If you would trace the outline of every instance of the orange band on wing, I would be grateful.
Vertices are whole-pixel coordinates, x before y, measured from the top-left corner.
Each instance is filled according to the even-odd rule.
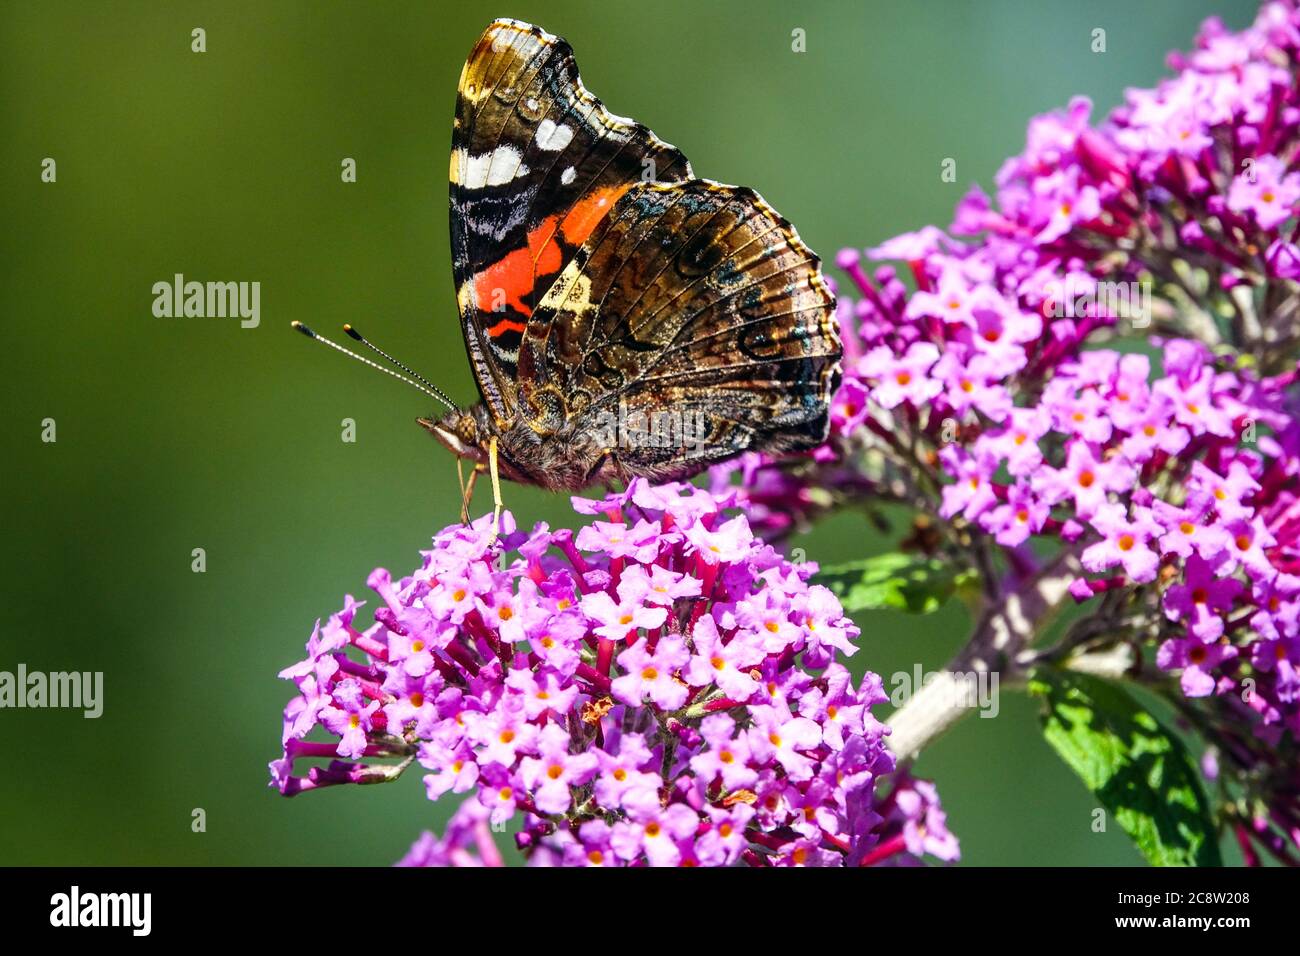
[[[526,247],[514,250],[475,275],[473,282],[477,308],[484,312],[496,311],[504,304],[523,316],[530,316],[533,310],[523,299],[535,290],[537,278],[558,272],[563,262],[562,251],[554,236],[558,230],[566,244],[577,246],[583,243],[632,184],[621,184],[596,190],[578,202],[560,219],[556,216],[547,217],[528,233]],[[487,330],[491,339],[512,331],[523,333],[524,327],[519,321],[503,319]]]
[[[609,212],[617,201],[632,185],[627,183],[596,190],[575,204],[565,216],[561,226],[562,235],[566,242],[572,245],[581,245],[589,236],[596,226]]]
[[[507,332],[511,331],[523,333],[525,329],[524,323],[509,319],[502,319],[487,330],[487,334],[494,339]]]
[[[558,272],[562,261],[561,250],[553,237],[556,226],[556,217],[548,217],[528,234],[528,245],[509,253],[477,274],[474,279],[475,298],[478,309],[487,312],[495,311],[502,305],[508,305],[517,312],[526,316],[531,314],[531,308],[522,300],[534,290],[536,277]],[[501,328],[503,323],[498,323],[493,329]],[[497,332],[490,330],[489,334],[495,336]]]

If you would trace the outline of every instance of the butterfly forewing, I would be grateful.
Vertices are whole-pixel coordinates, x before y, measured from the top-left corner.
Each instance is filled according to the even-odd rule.
[[[647,182],[671,183],[691,178],[690,164],[678,150],[658,139],[647,127],[609,113],[583,85],[569,44],[535,26],[499,19],[484,32],[465,65],[459,86],[450,169],[451,243],[455,284],[467,349],[482,396],[494,418],[503,425],[514,415],[519,346],[527,321],[550,285],[632,185]]]

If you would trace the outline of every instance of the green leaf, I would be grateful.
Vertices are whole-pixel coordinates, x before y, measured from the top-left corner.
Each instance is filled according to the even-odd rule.
[[[1041,667],[1029,682],[1030,692],[1044,697],[1043,732],[1048,742],[1088,786],[1152,864],[1164,866],[1222,866],[1208,803],[1195,769],[1181,741],[1160,724],[1140,703],[1120,687],[1094,676]]]
[[[943,605],[957,588],[966,585],[976,573],[969,569],[957,569],[947,562],[895,552],[823,568],[814,580],[826,586],[835,593],[848,613],[886,608],[891,608],[916,613],[929,613]]]

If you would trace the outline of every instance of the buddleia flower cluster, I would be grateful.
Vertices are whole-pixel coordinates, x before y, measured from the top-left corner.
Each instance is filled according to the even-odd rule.
[[[907,543],[923,553],[980,571],[988,607],[1036,576],[1049,556],[1073,555],[1079,569],[1068,589],[1082,612],[1059,643],[1021,656],[1029,664],[1127,644],[1139,654],[1127,676],[1164,690],[1186,725],[1202,734],[1227,819],[1252,863],[1261,849],[1288,862],[1300,862],[1300,789],[1295,743],[1300,731],[1300,396],[1296,381],[1300,344],[1300,13],[1292,2],[1269,2],[1241,34],[1207,20],[1191,52],[1170,57],[1175,75],[1149,90],[1129,90],[1122,106],[1094,125],[1086,98],[1029,123],[1025,150],[1001,166],[992,198],[976,187],[961,202],[948,230],[929,227],[838,258],[847,375],[834,403],[832,440],[796,468],[753,456],[739,465],[756,529],[773,540],[834,509],[901,501],[920,515]],[[716,475],[717,488],[733,478],[725,468]]]
[[[418,570],[397,580],[380,568],[366,582],[377,598],[371,625],[360,626],[361,605],[348,596],[342,609],[312,631],[305,659],[281,673],[298,691],[285,710],[282,758],[271,764],[272,783],[286,796],[336,785],[387,782],[418,763],[430,800],[462,800],[441,837],[425,832],[402,861],[406,865],[499,865],[504,861],[492,831],[508,830],[529,862],[540,865],[855,866],[955,859],[958,851],[932,784],[895,771],[884,728],[870,711],[887,697],[873,672],[855,680],[846,666],[859,632],[830,590],[809,581],[816,564],[793,564],[754,536],[744,515],[728,513],[734,495],[717,496],[688,485],[651,486],[638,479],[602,501],[574,498],[581,528],[520,531],[507,511],[496,534],[489,518],[440,531]]]

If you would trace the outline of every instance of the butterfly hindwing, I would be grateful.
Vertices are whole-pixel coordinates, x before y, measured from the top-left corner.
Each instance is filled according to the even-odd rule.
[[[751,447],[777,451],[811,447],[825,439],[829,397],[838,384],[841,350],[834,318],[834,297],[821,274],[818,257],[803,244],[793,227],[751,190],[699,180],[670,185],[639,184],[620,199],[609,218],[596,229],[541,300],[529,320],[520,350],[519,391],[539,433],[569,425],[574,431],[598,430],[611,419],[641,421],[667,413],[669,430],[691,416],[689,434],[620,446],[616,457],[629,472],[663,479],[694,473],[706,464]]]
[[[535,26],[499,19],[484,32],[464,66],[459,86],[450,169],[451,246],[459,309],[469,357],[484,401],[499,424],[509,420],[515,409],[518,353],[525,326],[547,289],[627,191],[642,182],[673,183],[691,178],[687,159],[641,124],[610,114],[582,84],[570,45]]]

